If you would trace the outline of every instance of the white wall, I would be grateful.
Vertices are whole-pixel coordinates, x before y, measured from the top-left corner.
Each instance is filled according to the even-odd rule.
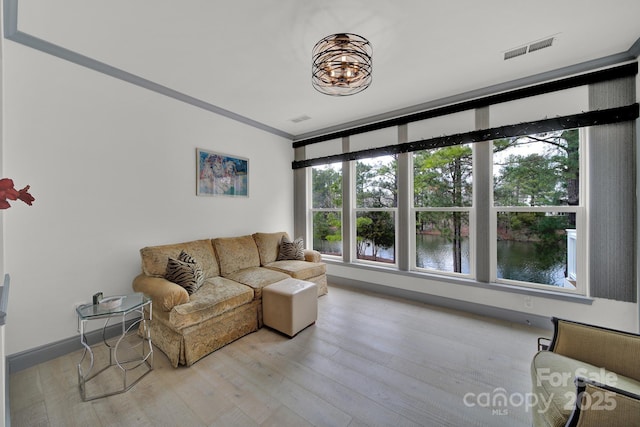
[[[4,175],[13,178],[18,188],[29,184],[36,200],[31,208],[18,202],[4,214],[5,271],[13,276],[6,335],[8,355],[77,335],[74,303],[90,301],[92,294],[98,291],[111,295],[131,292],[131,281],[140,270],[139,249],[144,246],[213,237],[249,234],[258,231],[293,230],[293,189],[291,163],[293,155],[290,141],[224,118],[9,41],[4,42]],[[200,197],[195,196],[195,147],[241,156],[250,159],[250,198]]]

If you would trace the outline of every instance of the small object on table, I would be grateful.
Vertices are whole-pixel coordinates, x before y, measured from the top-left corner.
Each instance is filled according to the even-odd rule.
[[[103,293],[101,292],[99,292],[93,295],[93,304],[96,305],[103,299]]]
[[[99,306],[103,308],[110,309],[112,309],[121,306],[123,299],[127,297],[125,296],[112,296],[103,299],[99,301]]]

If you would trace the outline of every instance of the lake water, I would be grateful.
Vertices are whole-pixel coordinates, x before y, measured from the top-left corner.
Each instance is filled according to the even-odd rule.
[[[497,241],[497,277],[499,278],[560,286],[564,286],[566,249],[561,246],[552,250],[541,248],[534,242]],[[447,239],[440,236],[426,235],[416,235],[416,261],[418,267],[453,272],[453,264],[452,245]],[[469,241],[465,238],[462,242],[462,273],[469,274]]]
[[[566,249],[562,247],[554,248],[554,250],[542,249],[535,243],[529,242],[497,241],[497,274],[499,278],[559,286],[564,286],[565,278]],[[452,243],[440,236],[418,234],[416,238],[416,267],[447,272],[453,272],[453,266]],[[469,243],[466,237],[462,242],[462,274],[469,274]],[[377,255],[379,259],[394,259],[394,248],[386,250],[380,249]],[[371,255],[371,251],[368,247],[364,255]]]

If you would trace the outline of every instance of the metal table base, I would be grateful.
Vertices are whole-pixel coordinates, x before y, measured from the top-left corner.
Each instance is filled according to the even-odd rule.
[[[82,357],[78,365],[78,382],[81,397],[83,401],[89,401],[126,392],[150,372],[153,368],[153,351],[148,324],[151,320],[152,306],[151,299],[140,293],[124,296],[122,305],[112,309],[106,309],[96,305],[89,304],[77,307],[78,321],[78,328],[84,349]],[[94,350],[87,340],[86,333],[86,323],[91,320],[105,319],[102,331],[102,340],[109,353],[108,364],[96,371]],[[88,396],[87,391],[88,384],[110,370],[116,370],[116,375],[122,379],[121,387],[110,389],[101,389],[100,393]],[[107,329],[111,320],[120,321],[121,332],[117,340],[113,337],[110,342],[107,336]],[[127,352],[129,357],[123,360],[119,353]],[[86,370],[82,366],[88,364]],[[131,344],[131,339],[137,342]],[[134,375],[135,370],[140,371]]]

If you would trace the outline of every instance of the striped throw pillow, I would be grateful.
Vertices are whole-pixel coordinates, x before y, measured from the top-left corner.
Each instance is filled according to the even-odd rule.
[[[289,241],[286,236],[283,236],[280,245],[279,253],[277,259],[278,260],[305,260],[304,253],[304,243],[302,238],[296,238],[293,242]]]
[[[183,251],[182,251],[177,259],[169,257],[168,259],[165,277],[166,279],[183,287],[187,292],[190,295],[196,291],[204,282],[204,273],[199,263],[190,255]]]

